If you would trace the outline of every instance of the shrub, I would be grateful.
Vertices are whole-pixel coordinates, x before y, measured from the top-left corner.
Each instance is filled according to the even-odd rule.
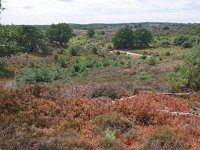
[[[84,65],[78,60],[77,59],[70,69],[68,75],[70,77],[76,77],[77,76],[82,77],[86,77],[89,73],[89,72],[88,68]]]
[[[200,76],[199,78],[200,70],[200,50],[199,52],[200,47],[198,46],[197,46],[193,48],[191,54],[186,54],[188,55],[183,56],[184,63],[183,65],[179,65],[175,67],[173,72],[169,73],[167,76],[168,81],[169,81],[174,89],[180,90],[184,88],[191,88],[195,90],[196,90],[200,89]]]
[[[139,57],[142,59],[146,59],[147,57],[148,56],[143,54],[143,55]]]
[[[150,75],[146,72],[140,72],[138,76],[139,80],[142,81],[149,79]]]
[[[110,66],[110,61],[107,59],[103,59],[102,62],[103,67],[107,67]]]
[[[176,46],[180,46],[185,42],[189,40],[189,38],[185,36],[181,36],[177,37],[174,41],[174,45]]]
[[[105,57],[105,54],[101,51],[99,51],[98,50],[97,55],[101,57]]]
[[[14,72],[11,71],[7,69],[7,64],[3,62],[0,62],[0,77],[2,78],[6,78],[4,77],[8,78],[14,76]]]
[[[169,30],[170,29],[169,26],[165,26],[164,25],[163,30]]]
[[[156,58],[154,57],[150,57],[147,59],[147,63],[150,65],[155,65],[156,63]]]
[[[159,127],[151,134],[145,138],[144,145],[143,149],[153,149],[157,150],[162,149],[166,150],[171,149],[178,149],[183,150],[190,149],[190,145],[187,141],[180,137],[176,135],[169,129],[166,127],[163,126]]]
[[[126,64],[126,68],[131,68],[132,66],[132,61],[130,60],[128,60]]]
[[[29,68],[26,68],[22,69],[20,73],[17,74],[15,78],[17,80],[15,81],[26,83],[32,83],[30,84],[35,83],[36,83],[36,76],[37,76],[35,71],[33,70],[35,69]]]
[[[170,51],[166,51],[165,54],[165,56],[171,56],[171,55]]]
[[[92,48],[92,52],[95,54],[97,54],[98,51],[96,47],[94,45]]]
[[[162,47],[166,48],[170,47],[171,43],[170,45],[170,42],[166,41],[162,41],[161,44]]]
[[[15,78],[17,82],[25,83],[30,84],[32,84],[38,82],[52,82],[53,80],[57,80],[61,78],[60,68],[56,66],[50,67],[49,67],[45,65],[44,65],[39,68],[29,67],[27,67],[23,69],[17,74]]]
[[[119,67],[120,66],[120,62],[115,60],[112,60],[111,63],[112,66],[115,67]]]
[[[102,31],[98,32],[98,35],[105,35],[106,34],[105,31]]]
[[[88,37],[92,38],[95,34],[95,30],[91,28],[90,27],[87,31],[87,33]]]
[[[105,138],[112,141],[116,139],[115,134],[116,136],[116,132],[109,129],[108,128],[105,132]]]
[[[199,42],[200,44],[200,36],[194,36],[190,37],[191,38],[187,41],[190,43],[194,46],[198,44]]]
[[[98,85],[94,87],[87,91],[87,95],[90,97],[94,98],[103,97],[107,97],[112,99],[116,99],[121,98],[121,97],[126,95],[126,91],[123,88],[116,85],[108,85],[104,84],[102,85]]]
[[[181,46],[184,48],[192,48],[193,47],[192,43],[188,42],[190,41],[185,41]]]
[[[121,54],[120,51],[117,51],[116,54],[119,55]]]
[[[111,135],[108,135],[112,137],[110,138],[113,139],[113,133],[117,132],[121,133],[125,133],[129,131],[132,127],[132,125],[129,120],[126,119],[122,117],[118,114],[117,113],[113,113],[111,114],[106,114],[98,116],[94,119],[94,122],[96,126],[97,132],[103,133],[108,132],[106,133]]]
[[[120,143],[116,140],[111,140],[104,138],[100,138],[102,139],[98,139],[97,144],[98,149],[101,150],[125,150],[126,148]]]
[[[113,45],[109,44],[107,47],[107,51],[108,49],[109,51],[113,50]]]
[[[80,45],[73,45],[69,47],[68,50],[69,54],[72,56],[77,56],[79,51],[83,49],[82,48]]]
[[[187,77],[188,74],[187,67],[179,65],[175,67],[173,72],[169,73],[167,76],[167,78],[173,88],[174,89],[178,90],[178,91],[183,89],[183,88],[187,86],[188,82]]]
[[[55,58],[54,58],[58,64],[62,67],[66,68],[67,66],[67,56],[63,55],[55,55]]]
[[[66,50],[64,48],[60,48],[58,52],[58,54],[65,54]]]

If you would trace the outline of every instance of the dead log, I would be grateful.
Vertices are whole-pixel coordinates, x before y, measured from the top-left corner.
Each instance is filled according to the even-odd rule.
[[[195,117],[200,117],[200,114],[198,114],[187,112],[179,112],[167,110],[160,110],[158,111],[169,113],[172,115],[182,116]]]

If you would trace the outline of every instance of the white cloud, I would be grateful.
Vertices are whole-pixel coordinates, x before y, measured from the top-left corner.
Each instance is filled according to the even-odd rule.
[[[200,22],[200,0],[117,0],[119,1],[113,0],[7,0],[4,6],[8,9],[3,13],[2,19],[3,23],[28,24],[48,24],[61,22],[80,23],[91,23],[98,22],[102,23],[131,22],[157,21],[168,22]]]

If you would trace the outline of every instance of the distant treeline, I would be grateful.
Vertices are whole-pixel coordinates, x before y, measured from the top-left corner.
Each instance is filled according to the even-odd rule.
[[[70,25],[73,29],[82,30],[86,30],[90,28],[97,29],[116,29],[121,28],[126,26],[138,28],[139,27],[158,27],[162,28],[168,26],[186,26],[197,25],[199,24],[195,24],[189,23],[188,24],[182,23],[164,23],[145,22],[143,23],[124,23],[108,24],[103,24],[99,23],[95,24],[70,24]],[[35,25],[42,30],[46,30],[47,29],[49,25]]]

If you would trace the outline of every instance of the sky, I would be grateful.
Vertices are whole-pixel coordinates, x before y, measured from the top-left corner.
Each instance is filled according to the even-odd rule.
[[[1,22],[4,24],[41,24],[64,23],[79,23],[83,24],[92,23],[123,23],[146,22],[167,22],[190,23],[200,23],[200,0],[3,0],[2,4],[6,8],[1,15]]]

